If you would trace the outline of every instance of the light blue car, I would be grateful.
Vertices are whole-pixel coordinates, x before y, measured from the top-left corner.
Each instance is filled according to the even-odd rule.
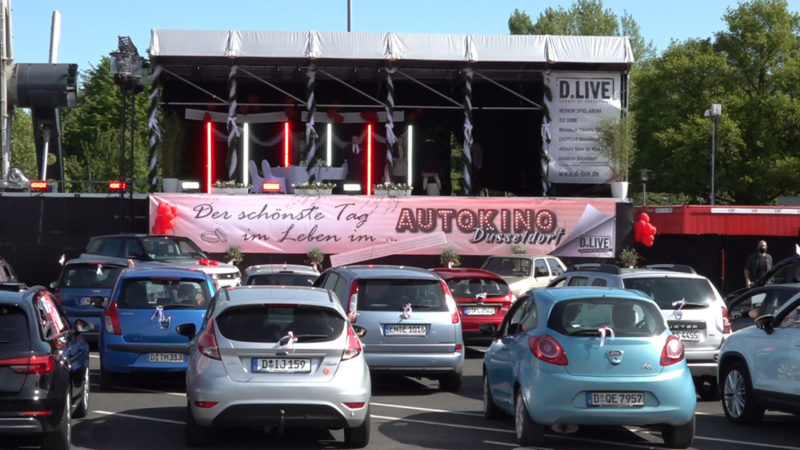
[[[522,446],[541,445],[547,426],[557,433],[576,432],[581,425],[648,426],[661,431],[666,447],[685,448],[691,445],[695,430],[696,393],[690,372],[686,364],[682,342],[671,334],[656,303],[637,291],[606,288],[546,288],[523,295],[511,308],[486,353],[483,366],[484,412],[487,418],[499,418],[506,414],[514,416],[516,437]]]

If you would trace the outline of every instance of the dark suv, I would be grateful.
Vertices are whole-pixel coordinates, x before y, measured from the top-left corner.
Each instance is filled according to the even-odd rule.
[[[424,269],[405,266],[379,265],[355,265],[337,267],[325,270],[314,283],[314,287],[320,287],[333,291],[341,302],[364,346],[365,357],[371,372],[377,372],[438,378],[441,390],[458,391],[461,385],[465,351],[463,341],[461,320],[455,302],[445,281],[434,273]]]
[[[704,399],[716,399],[719,395],[716,386],[716,374],[720,348],[731,332],[731,323],[725,303],[713,284],[705,277],[697,274],[692,267],[681,265],[652,265],[645,268],[624,269],[610,264],[579,264],[570,268],[550,283],[550,287],[577,286],[604,286],[640,290],[656,301],[672,333],[683,341],[687,364],[695,381],[698,394]]]
[[[66,450],[70,448],[71,434],[70,419],[87,415],[89,399],[89,348],[79,333],[92,329],[91,325],[79,319],[76,328],[71,328],[63,312],[53,296],[42,287],[38,286],[19,292],[0,291],[0,435],[42,435],[42,448],[50,450]]]

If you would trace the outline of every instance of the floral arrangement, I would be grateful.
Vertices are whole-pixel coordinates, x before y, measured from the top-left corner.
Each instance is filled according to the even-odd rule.
[[[336,186],[334,183],[326,182],[312,182],[311,181],[304,183],[293,183],[292,186],[296,189],[316,189],[320,190],[325,189],[332,189]]]
[[[249,186],[243,183],[240,183],[234,180],[217,180],[214,184],[214,188],[249,188]]]
[[[378,184],[374,185],[374,189],[379,190],[385,190],[389,191],[400,190],[406,190],[411,189],[409,185],[405,183],[393,183],[389,182],[387,183]]]

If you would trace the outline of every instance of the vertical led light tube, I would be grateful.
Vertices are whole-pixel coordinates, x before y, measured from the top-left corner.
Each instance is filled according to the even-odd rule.
[[[290,167],[290,156],[289,152],[290,146],[290,126],[288,121],[284,123],[284,167]]]
[[[413,175],[412,167],[413,157],[413,125],[408,125],[407,134],[408,138],[406,159],[407,161],[407,183],[410,189],[413,187]]]
[[[367,124],[367,152],[366,175],[366,195],[372,195],[372,130],[372,124]]]
[[[327,123],[326,150],[326,167],[332,167],[332,123]]]
[[[212,122],[207,119],[206,124],[206,174],[206,193],[211,193],[212,187],[213,186],[212,179]]]
[[[249,124],[245,122],[243,125],[243,142],[242,161],[241,165],[242,169],[242,181],[244,185],[249,185],[249,166],[250,154],[249,156],[250,149],[249,142],[250,144],[249,131]]]

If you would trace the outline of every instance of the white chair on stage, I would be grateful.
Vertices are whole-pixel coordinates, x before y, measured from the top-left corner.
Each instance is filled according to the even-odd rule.
[[[271,173],[270,166],[267,160],[263,158],[262,163],[262,170],[260,174],[254,160],[249,160],[249,170],[252,183],[250,190],[251,193],[264,193],[263,186],[263,182],[279,182],[281,187],[279,192],[286,193],[286,182],[285,178],[275,176]]]

